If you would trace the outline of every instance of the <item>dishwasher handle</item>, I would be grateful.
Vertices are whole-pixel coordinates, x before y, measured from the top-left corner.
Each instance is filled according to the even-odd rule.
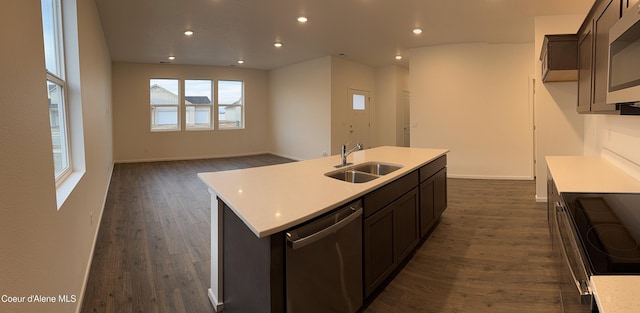
[[[286,233],[287,241],[290,247],[294,250],[299,249],[318,241],[342,228],[362,215],[363,211],[362,207],[356,207],[352,206],[348,208],[352,211],[348,216],[338,221],[327,227],[307,236],[297,239],[293,238],[298,236],[291,235],[296,231],[291,231]],[[338,215],[340,213],[336,213],[334,216]]]

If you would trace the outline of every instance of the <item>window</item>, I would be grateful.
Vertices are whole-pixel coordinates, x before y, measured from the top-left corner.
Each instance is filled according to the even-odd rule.
[[[151,131],[180,130],[179,117],[179,79],[150,79],[150,95],[151,117]]]
[[[366,109],[365,102],[365,95],[361,94],[355,94],[354,92],[352,102],[353,110],[364,110]]]
[[[65,65],[63,45],[63,38],[61,4],[59,0],[41,0],[43,29],[44,48],[45,58],[48,99],[48,104],[54,168],[55,172],[56,183],[61,181],[71,172],[70,146],[69,142],[68,119],[68,111],[66,103],[66,96]]]
[[[218,129],[233,129],[244,128],[244,112],[243,108],[244,106],[243,81],[238,81],[218,80]]]
[[[186,129],[209,129],[213,126],[211,120],[213,103],[212,102],[212,80],[185,80]]]

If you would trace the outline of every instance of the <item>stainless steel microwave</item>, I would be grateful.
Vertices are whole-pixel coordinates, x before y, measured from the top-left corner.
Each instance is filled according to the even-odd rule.
[[[636,106],[640,105],[640,2],[638,2],[610,29],[609,36],[609,60],[608,83],[607,103],[612,103],[621,104],[625,103],[632,104]]]

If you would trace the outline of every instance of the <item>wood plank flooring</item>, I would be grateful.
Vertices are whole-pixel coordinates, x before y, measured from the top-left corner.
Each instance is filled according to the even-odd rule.
[[[368,313],[405,312],[519,312],[539,312],[560,313],[559,296],[551,261],[551,249],[546,220],[545,205],[534,201],[534,181],[504,181],[448,179],[449,207],[444,214],[439,225],[406,266],[363,312]],[[127,164],[116,164],[113,175],[99,232],[81,312],[214,312],[207,296],[210,273],[210,198],[205,186],[196,176],[197,172],[217,171],[281,163],[290,161],[270,154],[249,157]]]
[[[438,226],[405,267],[366,309],[365,313],[414,312],[452,313],[457,312],[526,313],[561,313],[559,292],[551,257],[551,246],[546,217],[546,204],[534,202],[535,185],[534,181],[512,181],[448,179],[449,204]]]
[[[205,185],[197,177],[196,173],[236,169],[291,162],[291,160],[271,155],[244,157],[181,161],[122,164],[115,165],[97,240],[81,312],[213,312],[207,293],[210,283],[210,196]]]

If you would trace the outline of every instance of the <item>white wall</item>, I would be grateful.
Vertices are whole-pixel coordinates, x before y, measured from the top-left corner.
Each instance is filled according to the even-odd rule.
[[[402,122],[403,120],[404,91],[409,91],[409,85],[408,81],[409,73],[408,69],[397,66],[389,66],[375,69],[376,112],[372,122],[373,130],[373,146],[395,145],[402,146],[404,137]]]
[[[534,58],[536,78],[535,113],[537,131],[536,136],[537,149],[536,156],[537,161],[536,168],[536,196],[538,200],[546,200],[546,187],[547,169],[545,155],[583,155],[584,132],[583,115],[579,115],[576,110],[577,102],[577,82],[564,82],[542,83],[541,74],[541,62],[539,58],[543,40],[545,34],[567,34],[576,33],[585,17],[580,15],[565,15],[561,16],[549,16],[535,17],[535,54]]]
[[[373,120],[376,114],[377,106],[375,87],[375,71],[372,67],[337,57],[332,57],[331,68],[331,155],[339,154],[341,145],[346,144],[350,146],[357,144],[349,139],[349,107],[351,103],[349,97],[349,89],[354,89],[368,91],[370,92],[370,121]],[[370,144],[376,140],[373,137],[374,132],[370,132],[369,137]]]
[[[276,69],[269,72],[270,108],[271,148],[274,153],[296,159],[310,159],[320,157],[325,153],[329,154],[331,150],[331,56],[317,59]]]
[[[610,160],[625,170],[631,175],[640,180],[640,116],[591,115],[585,116],[585,155],[600,155]]]
[[[78,0],[79,72],[81,89],[79,94],[84,128],[84,139],[86,172],[61,208],[57,209],[47,102],[40,8],[40,1],[10,1],[3,3],[3,17],[0,21],[0,37],[5,48],[0,51],[0,85],[2,89],[0,97],[4,112],[0,115],[0,161],[0,172],[0,294],[16,296],[42,295],[46,296],[75,295],[77,303],[14,304],[0,303],[0,312],[73,312],[78,310],[89,267],[94,242],[110,178],[112,161],[111,91],[111,63],[94,2],[90,0]],[[65,5],[74,3],[66,0]]]
[[[533,179],[533,150],[532,113],[529,77],[533,75],[533,44],[460,44],[412,49],[410,65],[411,115],[411,147],[451,148],[448,158],[448,173],[450,177],[513,179]]]
[[[117,162],[203,158],[264,153],[269,151],[268,116],[268,75],[266,71],[224,67],[157,64],[113,63],[113,114],[114,136],[114,157]],[[243,80],[245,85],[245,129],[237,130],[227,130],[150,132],[149,78],[208,79]]]

